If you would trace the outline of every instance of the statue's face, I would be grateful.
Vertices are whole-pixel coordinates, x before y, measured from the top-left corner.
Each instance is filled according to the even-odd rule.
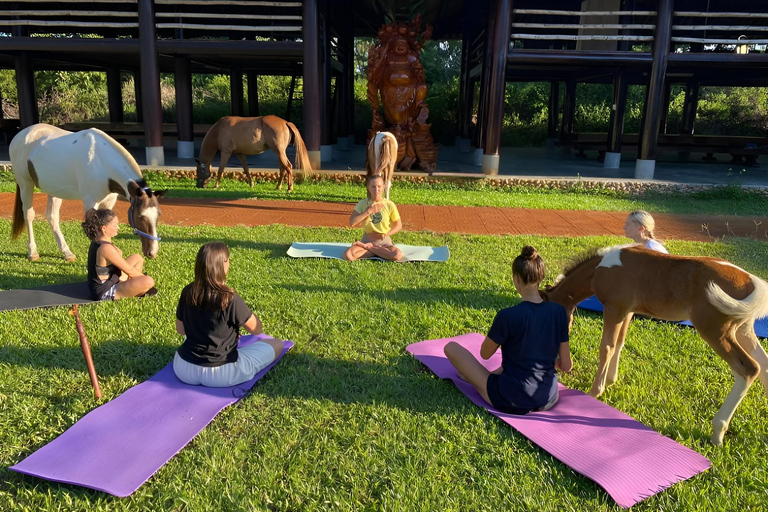
[[[394,44],[394,52],[399,55],[405,55],[408,51],[408,44],[406,40],[398,37]]]

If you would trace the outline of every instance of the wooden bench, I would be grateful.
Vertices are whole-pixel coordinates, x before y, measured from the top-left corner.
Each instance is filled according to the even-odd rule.
[[[657,149],[664,151],[675,151],[682,154],[697,152],[705,153],[704,161],[715,161],[714,154],[731,154],[732,162],[745,165],[757,165],[757,158],[761,155],[768,155],[768,138],[758,137],[735,136],[689,135],[676,135],[666,134],[660,136],[657,142]],[[608,134],[588,133],[566,135],[560,143],[561,147],[569,147],[577,150],[580,156],[586,157],[585,151],[590,150],[598,151],[599,158],[603,158],[608,146]],[[625,134],[622,138],[621,151],[637,151],[639,138],[638,134]]]

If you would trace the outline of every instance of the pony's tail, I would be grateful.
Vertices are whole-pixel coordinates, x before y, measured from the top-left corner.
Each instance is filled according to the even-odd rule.
[[[734,299],[712,281],[709,283],[706,294],[710,303],[723,314],[734,317],[740,320],[754,320],[768,315],[768,282],[764,281],[756,276],[750,274],[750,278],[755,290],[748,296],[741,300]]]
[[[17,183],[15,198],[11,236],[12,240],[15,240],[23,230],[25,224],[24,220],[23,207],[21,198],[19,185]]]
[[[296,149],[296,155],[294,169],[302,171],[305,179],[312,175],[312,169],[306,147],[300,133],[294,124],[290,122],[285,123],[292,133],[293,137],[293,142]]]
[[[395,138],[391,136],[385,136],[382,140],[380,151],[380,162],[374,173],[375,174],[381,174],[387,181],[391,180],[397,160],[397,153],[398,151],[397,142]]]

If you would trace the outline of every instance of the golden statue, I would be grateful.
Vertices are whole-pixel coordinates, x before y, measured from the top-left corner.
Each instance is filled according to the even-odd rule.
[[[382,26],[378,32],[378,42],[370,48],[368,55],[367,77],[368,81],[367,97],[372,108],[373,122],[368,134],[368,141],[379,131],[390,131],[398,140],[398,169],[407,170],[416,162],[424,170],[430,172],[435,171],[438,147],[434,142],[430,133],[431,124],[426,123],[429,110],[425,102],[428,90],[419,55],[425,41],[431,37],[432,27],[428,25],[425,31],[418,36],[422,19],[418,15],[409,23],[400,22]],[[380,109],[383,105],[383,117]]]

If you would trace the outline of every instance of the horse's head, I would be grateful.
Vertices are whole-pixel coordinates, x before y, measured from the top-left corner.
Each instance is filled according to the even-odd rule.
[[[196,158],[195,161],[197,165],[196,174],[196,181],[197,179],[196,188],[204,188],[207,183],[211,177],[210,163],[203,162],[202,160]]]
[[[142,251],[145,257],[152,259],[156,257],[159,250],[157,231],[157,224],[161,213],[158,200],[168,191],[152,191],[142,179],[140,182],[130,181],[128,185],[130,205],[128,215],[129,224],[140,238],[142,246]]]
[[[569,331],[573,321],[574,313],[578,303],[583,299],[577,299],[573,291],[566,290],[566,287],[560,288],[563,275],[557,277],[559,278],[555,285],[547,285],[543,290],[539,289],[539,294],[544,301],[557,303],[563,306],[567,314],[569,322]]]

